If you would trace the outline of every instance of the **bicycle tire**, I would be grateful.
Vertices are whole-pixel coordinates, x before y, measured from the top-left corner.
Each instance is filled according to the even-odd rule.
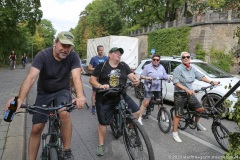
[[[168,134],[170,130],[172,125],[172,120],[170,114],[165,107],[161,106],[158,112],[158,116],[157,117],[158,121],[158,125],[161,131],[166,134],[167,132]]]
[[[56,148],[52,147],[49,149],[49,160],[58,160],[58,156]]]
[[[140,82],[138,86],[134,87],[134,90],[136,98],[139,99],[143,98],[144,87],[143,89],[144,85],[143,82]]]
[[[134,119],[134,120],[127,119],[126,124],[126,126],[123,126],[123,139],[125,147],[129,156],[130,160],[134,160],[143,159],[153,160],[155,159],[153,149],[149,138],[142,125],[139,124],[137,120]],[[133,128],[131,129],[133,132],[132,134],[130,131],[129,124],[133,124]]]
[[[218,122],[213,122],[212,127],[212,133],[213,133],[215,138],[218,143],[222,148],[223,150],[228,151],[228,136],[230,132],[229,131],[223,124],[219,124]]]
[[[112,131],[113,136],[117,139],[123,135],[118,131],[118,127],[120,125],[116,123],[118,123],[118,117],[117,116],[119,115],[115,114],[113,120],[113,121],[110,125],[110,127]]]
[[[188,116],[185,112],[181,117],[178,125],[178,129],[183,130],[185,130],[187,128],[188,124]],[[175,108],[171,108],[170,112],[171,114],[172,120],[172,122],[175,115]]]
[[[197,125],[198,124],[194,121],[195,119],[195,115],[192,115],[191,119],[188,119],[188,126],[192,129],[196,129]]]
[[[47,147],[44,147],[42,151],[41,159],[47,159],[48,155],[47,154],[48,152]]]

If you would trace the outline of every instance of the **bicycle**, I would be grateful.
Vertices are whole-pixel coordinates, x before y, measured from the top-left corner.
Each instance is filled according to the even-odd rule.
[[[195,93],[201,92],[201,91],[205,92],[206,100],[207,98],[208,109],[204,112],[202,113],[194,111],[196,110],[191,110],[187,104],[186,105],[181,116],[180,121],[178,127],[179,129],[184,130],[189,126],[192,129],[198,129],[197,126],[196,122],[194,120],[196,116],[207,119],[212,118],[213,120],[211,128],[212,132],[213,133],[216,140],[221,147],[226,151],[228,151],[228,136],[230,133],[228,129],[221,123],[222,115],[221,109],[215,106],[220,106],[222,102],[232,93],[236,90],[239,85],[240,87],[240,80],[234,87],[227,92],[225,96],[222,97],[216,104],[212,97],[208,94],[207,90],[209,89],[213,89],[214,85],[211,84],[210,86],[204,87],[198,90],[195,90]],[[170,109],[172,120],[175,115],[175,108]]]
[[[15,65],[13,60],[10,60],[10,70],[14,70],[15,69]]]
[[[154,78],[151,80],[159,80],[161,85],[160,92],[161,90],[161,95],[160,99],[156,99],[156,97],[152,96],[149,103],[147,107],[146,106],[145,114],[143,114],[142,118],[144,119],[148,119],[148,117],[154,109],[154,105],[160,105],[160,108],[157,115],[158,125],[161,131],[166,134],[167,133],[170,131],[172,124],[172,120],[170,114],[170,113],[163,104],[162,91],[162,80],[166,80],[167,79]],[[140,107],[144,98],[143,99],[143,94],[142,97],[140,99]],[[143,91],[144,93],[144,88]]]
[[[22,60],[22,68],[25,69],[26,63],[26,61],[24,60]]]
[[[41,159],[44,160],[62,160],[63,158],[63,147],[61,134],[60,127],[60,121],[58,113],[58,110],[64,107],[66,107],[67,108],[63,111],[67,111],[70,112],[76,108],[75,105],[76,104],[68,103],[70,104],[63,103],[63,104],[56,107],[43,105],[41,106],[37,106],[26,104],[24,104],[20,107],[26,109],[26,113],[25,111],[24,113],[34,114],[35,113],[39,113],[47,116],[48,118],[48,122],[49,124],[47,133],[43,133],[42,136],[42,150]],[[49,140],[47,144],[47,139],[49,136]],[[45,111],[48,111],[48,113],[43,112]],[[16,112],[18,113],[22,113],[24,112]]]
[[[125,92],[128,87],[132,86],[131,82],[126,84],[127,85],[120,85],[117,87],[107,89],[97,90],[97,93],[102,92],[107,92],[102,96],[106,96],[111,94],[115,94],[119,95],[120,99],[119,104],[115,107],[115,111],[113,117],[113,121],[110,125],[110,127],[112,131],[113,136],[117,139],[123,136],[123,141],[129,157],[131,160],[140,159],[144,159],[153,160],[155,159],[153,149],[149,138],[146,132],[141,124],[133,117],[131,109],[129,109],[127,104],[125,101],[123,96]]]

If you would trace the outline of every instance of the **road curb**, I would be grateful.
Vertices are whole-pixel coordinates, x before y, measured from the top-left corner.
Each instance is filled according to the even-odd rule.
[[[10,123],[9,126],[7,135],[4,149],[2,157],[2,160],[8,160],[12,159],[17,160],[22,160],[26,159],[26,151],[25,147],[26,139],[25,129],[26,125],[26,114],[22,113],[18,114],[14,117],[14,123]]]

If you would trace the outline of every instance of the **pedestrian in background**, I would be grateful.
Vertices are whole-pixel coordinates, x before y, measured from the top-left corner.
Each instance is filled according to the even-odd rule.
[[[102,45],[98,45],[100,46],[97,46],[97,55],[91,58],[88,68],[88,70],[92,73],[97,66],[101,63],[103,63],[108,60],[108,57],[106,56],[104,56],[104,47]],[[92,114],[95,114],[96,110],[95,109],[95,102],[96,92],[96,88],[92,87],[92,95],[91,99],[92,103],[92,111],[91,109]]]

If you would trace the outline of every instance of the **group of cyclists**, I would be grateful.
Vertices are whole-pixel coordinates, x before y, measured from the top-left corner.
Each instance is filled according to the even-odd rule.
[[[9,57],[10,63],[10,65],[11,69],[15,69],[16,68],[16,64],[17,56],[15,52],[16,51],[12,51]],[[27,62],[27,56],[25,52],[21,57],[22,68],[25,68],[25,66]]]
[[[60,105],[62,101],[69,103],[76,103],[77,109],[82,109],[86,101],[81,78],[81,68],[79,55],[73,50],[74,42],[74,37],[72,33],[67,31],[63,31],[58,34],[52,47],[46,48],[40,51],[35,57],[31,67],[19,91],[17,103],[17,109],[19,109],[23,103],[34,82],[38,76],[37,91],[37,96],[34,104],[38,106],[45,105],[50,105],[53,101],[56,106]],[[123,48],[114,47],[109,51],[108,56],[103,56],[103,46],[97,46],[98,55],[90,60],[89,70],[92,71],[89,81],[93,88],[92,101],[92,114],[97,113],[98,119],[98,144],[96,152],[98,156],[104,156],[104,141],[106,134],[107,125],[112,124],[114,107],[118,103],[119,99],[118,95],[113,95],[107,98],[103,98],[103,93],[96,93],[96,89],[107,89],[111,87],[115,87],[121,84],[126,84],[128,78],[134,86],[139,85],[140,81],[138,77],[132,72],[128,64],[121,62],[121,57],[124,53]],[[141,123],[141,116],[145,108],[149,102],[149,98],[153,95],[159,98],[161,95],[159,90],[161,87],[159,81],[154,81],[154,78],[164,78],[172,81],[175,86],[175,91],[174,96],[175,100],[176,114],[173,121],[173,137],[176,142],[182,142],[177,133],[177,128],[184,105],[188,102],[191,106],[195,107],[197,111],[204,112],[204,109],[194,95],[192,84],[195,78],[196,79],[217,85],[217,82],[213,82],[209,80],[193,68],[190,63],[190,54],[187,52],[181,52],[181,58],[182,62],[174,71],[173,77],[168,76],[164,68],[160,63],[161,56],[155,53],[152,57],[152,63],[145,67],[141,76],[145,81],[144,102],[140,108],[129,95],[124,94],[124,98],[132,112],[134,117]],[[28,152],[28,156],[29,160],[36,160],[41,140],[41,135],[48,117],[37,113],[33,115],[32,122],[33,123],[29,139]],[[63,159],[74,159],[70,148],[71,144],[72,130],[72,124],[69,112],[63,111],[65,109],[59,109],[59,115],[61,122],[61,130],[64,150]],[[70,95],[70,74],[74,85],[76,94],[76,98],[72,99]],[[199,122],[199,118],[195,118],[200,130],[206,130]],[[7,110],[13,98],[6,103]],[[147,86],[149,80],[152,81],[151,87]],[[191,95],[190,101],[186,101],[189,95]]]

